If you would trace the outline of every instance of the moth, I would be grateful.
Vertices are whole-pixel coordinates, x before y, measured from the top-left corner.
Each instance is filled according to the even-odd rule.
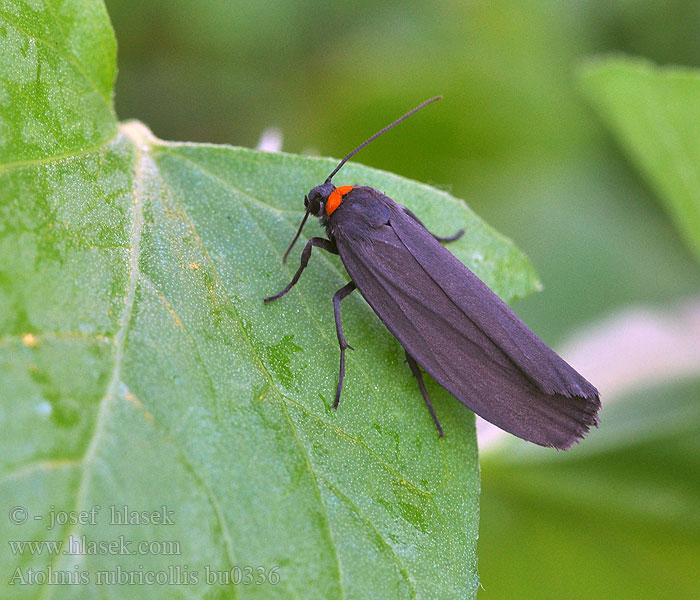
[[[335,186],[331,180],[347,161],[369,143],[441,96],[429,99],[370,137],[342,160],[323,183],[311,189],[304,199],[305,215],[283,258],[284,262],[299,237],[310,214],[319,218],[328,238],[311,237],[301,253],[301,264],[289,284],[277,294],[264,299],[265,304],[283,297],[298,281],[308,263],[314,247],[339,255],[351,280],[333,295],[334,316],[340,351],[340,367],[334,407],[338,409],[345,373],[345,352],[350,347],[343,333],[340,308],[341,301],[357,289],[402,347],[441,438],[444,434],[426,388],[420,366],[470,410],[509,433],[539,445],[567,449],[598,425],[599,395],[595,387],[547,346],[498,296],[442,244],[461,238],[463,230],[446,239],[432,234],[412,212],[372,187],[356,185]]]

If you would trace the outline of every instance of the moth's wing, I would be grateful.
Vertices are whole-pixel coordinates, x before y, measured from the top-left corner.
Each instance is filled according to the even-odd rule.
[[[480,280],[435,239],[426,229],[404,212],[401,206],[375,191],[376,197],[349,203],[334,225],[333,232],[344,265],[363,296],[395,337],[434,379],[477,414],[512,434],[541,445],[567,448],[584,436],[597,421],[596,414],[600,406],[597,390],[545,344]]]

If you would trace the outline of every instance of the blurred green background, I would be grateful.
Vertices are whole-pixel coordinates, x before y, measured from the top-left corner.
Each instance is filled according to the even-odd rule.
[[[585,57],[620,51],[664,63],[700,66],[700,3],[681,0],[563,1],[531,0],[327,3],[304,1],[235,2],[219,0],[106,0],[120,49],[116,101],[118,117],[142,119],[159,138],[255,146],[263,130],[272,126],[282,130],[284,151],[342,156],[374,131],[426,98],[441,93],[445,99],[362,152],[357,161],[449,190],[522,248],[538,269],[545,291],[516,303],[515,310],[550,344],[556,347],[610,315],[637,306],[664,311],[698,292],[700,269],[652,192],[604,128],[577,83],[577,71]],[[697,384],[692,382],[679,391],[676,380],[627,395],[625,409],[604,409],[603,420],[617,436],[601,431],[589,450],[575,451],[572,456],[532,454],[511,443],[510,452],[484,453],[480,554],[481,598],[611,597],[690,598],[700,587],[698,500],[697,423]],[[685,417],[656,432],[654,424],[674,398],[687,398]],[[621,427],[633,417],[646,424],[636,429]]]

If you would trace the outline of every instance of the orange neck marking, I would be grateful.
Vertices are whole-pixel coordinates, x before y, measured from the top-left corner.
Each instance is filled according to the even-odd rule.
[[[350,185],[337,187],[330,195],[326,203],[326,211],[327,215],[331,215],[339,206],[344,196],[352,190],[354,186]]]

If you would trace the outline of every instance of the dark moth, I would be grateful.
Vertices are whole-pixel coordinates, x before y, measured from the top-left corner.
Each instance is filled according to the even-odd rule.
[[[345,351],[349,346],[344,338],[340,316],[340,301],[356,288],[407,352],[406,357],[441,436],[443,432],[425,387],[419,365],[460,401],[480,416],[506,431],[540,445],[566,449],[585,436],[591,427],[596,425],[600,401],[596,388],[592,385],[534,334],[506,304],[441,244],[461,237],[463,231],[450,238],[440,238],[431,234],[413,213],[373,188],[364,186],[333,186],[331,179],[348,159],[374,139],[435,99],[426,102],[374,135],[343,159],[323,184],[313,188],[305,199],[306,213],[285,258],[297,239],[309,214],[319,217],[329,239],[311,237],[302,252],[301,265],[290,283],[279,293],[264,300],[268,302],[283,296],[296,283],[307,264],[314,246],[339,254],[351,280],[333,296],[336,326],[341,353],[339,378],[334,407],[338,407],[345,370]]]

